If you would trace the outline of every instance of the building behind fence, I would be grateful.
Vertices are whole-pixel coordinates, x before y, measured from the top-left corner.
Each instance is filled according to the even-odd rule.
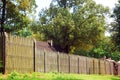
[[[69,73],[86,74],[104,74],[113,75],[114,73],[114,68],[113,63],[105,60],[103,60],[92,58],[85,57],[81,56],[65,54],[57,52],[52,52],[44,50],[42,50],[38,47],[36,45],[38,44],[32,39],[24,38],[16,36],[12,36],[7,34],[7,35],[0,35],[0,61],[2,65],[3,63],[3,68],[1,68],[1,71],[4,71],[4,73],[9,73],[13,71],[22,72],[20,73],[31,72],[52,72]],[[118,67],[118,73],[120,76],[120,64]],[[2,38],[3,36],[5,37],[4,40]],[[4,47],[5,45],[5,49]]]

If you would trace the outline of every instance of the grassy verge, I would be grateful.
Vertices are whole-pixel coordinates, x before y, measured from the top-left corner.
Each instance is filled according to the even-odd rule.
[[[5,75],[0,74],[0,80],[120,80],[120,77],[111,76],[97,75],[88,75],[74,74],[66,74],[52,73],[39,73],[25,74],[20,74],[16,72],[13,72],[13,73]]]

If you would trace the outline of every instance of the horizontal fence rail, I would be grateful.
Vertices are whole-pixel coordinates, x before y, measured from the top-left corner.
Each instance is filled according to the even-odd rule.
[[[114,63],[106,60],[97,59],[93,58],[90,58],[82,56],[75,55],[62,53],[56,52],[52,52],[44,50],[37,46],[37,42],[32,39],[15,36],[14,36],[7,34],[8,35],[4,36],[5,38],[4,42],[3,42],[2,38],[3,34],[2,37],[0,34],[0,44],[1,44],[0,47],[0,63],[3,64],[4,62],[5,66],[3,66],[5,70],[5,73],[9,73],[13,71],[22,72],[20,73],[31,72],[52,72],[67,73],[84,74],[101,74],[114,75],[115,72],[114,67]],[[120,75],[120,64],[118,64],[118,75]],[[5,49],[4,49],[3,50],[3,46],[5,46]],[[2,54],[5,54],[5,58],[4,60],[4,55]],[[6,43],[4,44],[2,44],[2,43]],[[3,51],[5,50],[5,52]],[[0,69],[2,69],[1,67]]]

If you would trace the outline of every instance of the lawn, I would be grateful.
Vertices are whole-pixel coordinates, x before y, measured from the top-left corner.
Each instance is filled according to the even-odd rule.
[[[104,75],[90,75],[76,74],[66,74],[60,73],[62,74],[56,73],[35,73],[29,74],[31,73],[27,74],[20,74],[16,72],[13,72],[13,73],[5,75],[0,74],[0,80],[120,80],[120,77],[111,76],[107,75],[108,76]]]

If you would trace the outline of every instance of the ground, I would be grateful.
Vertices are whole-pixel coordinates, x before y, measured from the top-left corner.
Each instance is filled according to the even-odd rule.
[[[120,77],[116,76],[104,75],[92,75],[78,74],[71,74],[57,73],[53,72],[55,73],[34,73],[20,74],[16,72],[12,72],[14,73],[3,75],[4,74],[0,74],[0,80],[120,80]]]

